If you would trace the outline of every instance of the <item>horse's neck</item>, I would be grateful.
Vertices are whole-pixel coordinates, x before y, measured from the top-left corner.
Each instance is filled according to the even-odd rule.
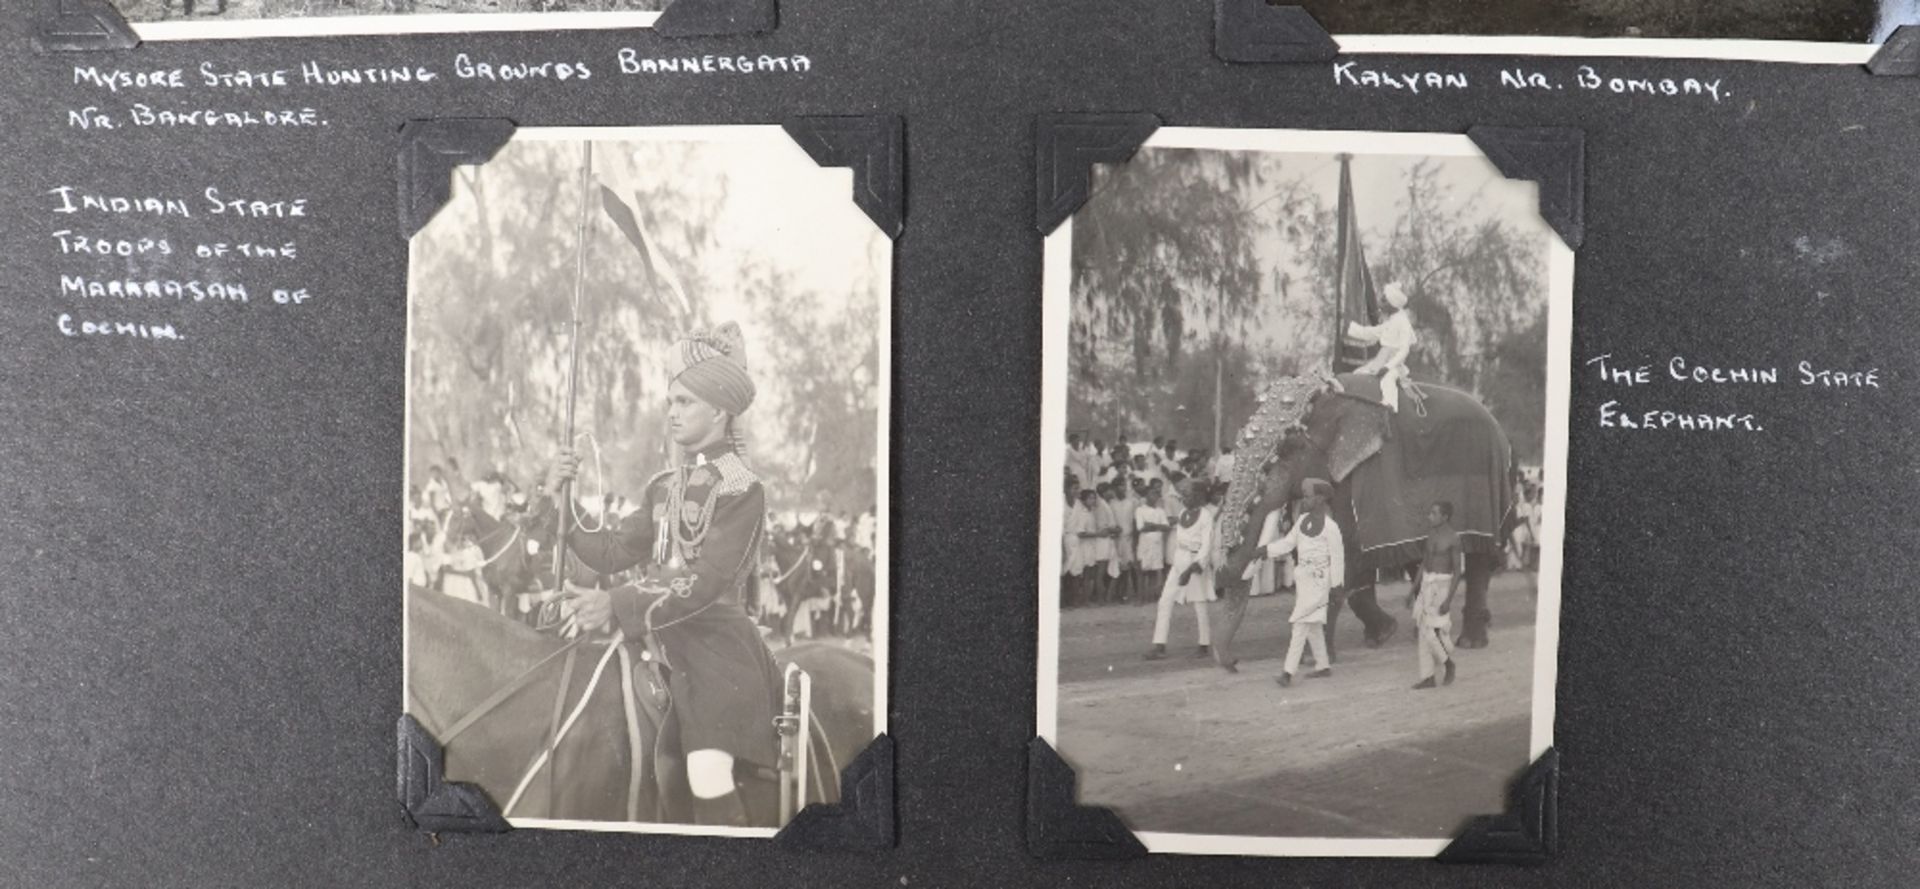
[[[491,552],[496,552],[506,544],[515,526],[503,519],[496,518],[478,506],[470,507],[470,515],[475,527],[477,538],[481,543],[483,549],[491,548]]]
[[[497,687],[514,678],[565,644],[562,640],[542,634],[500,616],[486,608],[432,592],[408,592],[409,691],[427,699],[422,702],[441,718],[455,719]]]

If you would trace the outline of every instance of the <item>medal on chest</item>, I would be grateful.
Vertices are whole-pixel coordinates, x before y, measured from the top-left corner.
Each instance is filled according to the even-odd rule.
[[[712,524],[719,488],[709,467],[701,465],[674,475],[668,480],[665,502],[656,504],[654,514],[656,523],[655,562],[676,570],[696,560]]]

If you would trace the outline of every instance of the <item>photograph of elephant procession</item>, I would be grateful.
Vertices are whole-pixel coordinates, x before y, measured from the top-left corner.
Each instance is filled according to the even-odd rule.
[[[769,836],[807,803],[838,800],[841,769],[885,728],[890,241],[852,201],[851,170],[818,166],[779,126],[521,130],[486,164],[454,167],[451,198],[411,241],[405,554],[406,711],[445,747],[447,780],[477,783],[515,826]]]
[[[1534,184],[1505,179],[1464,135],[1162,128],[1126,163],[1096,166],[1088,202],[1047,240],[1039,728],[1077,773],[1081,804],[1109,807],[1156,853],[1433,856],[1475,815],[1505,812],[1508,784],[1551,745],[1572,290],[1572,253],[1538,215]]]
[[[518,30],[649,27],[668,0],[105,0],[131,24],[143,40],[200,39]]]

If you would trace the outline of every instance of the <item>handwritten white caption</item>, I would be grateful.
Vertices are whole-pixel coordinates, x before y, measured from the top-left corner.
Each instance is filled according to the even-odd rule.
[[[1672,356],[1663,364],[1622,364],[1609,352],[1586,360],[1604,384],[1632,389],[1660,384],[1736,388],[1771,388],[1796,387],[1805,390],[1882,390],[1884,381],[1879,368],[1861,369],[1832,368],[1813,361],[1801,360],[1783,372],[1779,366],[1746,366],[1724,367],[1695,363],[1683,356]],[[1644,405],[1628,408],[1618,400],[1608,400],[1598,407],[1598,425],[1606,429],[1761,432],[1765,429],[1753,413],[1644,409]]]
[[[315,297],[305,286],[248,286],[261,268],[283,274],[302,255],[298,241],[290,237],[229,237],[218,234],[252,226],[299,225],[311,216],[308,198],[238,196],[211,185],[193,196],[107,194],[64,183],[47,191],[58,226],[51,234],[68,269],[59,273],[57,295],[63,309],[51,320],[59,334],[76,339],[179,341],[187,339],[176,316],[183,307],[256,304],[290,307],[305,305]],[[174,267],[191,259],[194,269],[179,273]],[[182,225],[188,229],[185,239],[178,237]]]
[[[596,65],[585,60],[516,61],[486,59],[461,51],[444,66],[413,64],[353,68],[308,61],[286,68],[234,68],[206,60],[191,68],[132,69],[74,65],[71,83],[115,96],[137,94],[148,100],[117,109],[96,104],[67,110],[67,127],[87,131],[152,128],[299,129],[330,126],[323,112],[310,106],[286,107],[260,103],[217,105],[202,102],[165,107],[154,104],[156,97],[207,89],[245,95],[295,88],[351,88],[449,83],[586,82],[596,77]],[[708,75],[797,74],[812,71],[813,61],[805,55],[643,55],[631,47],[619,49],[608,66],[624,75]]]
[[[1722,79],[1639,77],[1601,70],[1592,65],[1582,64],[1570,71],[1534,69],[1522,66],[1503,69],[1492,82],[1495,88],[1516,91],[1550,92],[1568,90],[1627,96],[1637,95],[1680,98],[1695,98],[1718,104],[1731,96]],[[1391,70],[1348,61],[1332,63],[1334,83],[1341,86],[1403,91],[1411,93],[1470,90],[1484,86],[1489,81],[1471,78],[1468,73],[1425,70]]]

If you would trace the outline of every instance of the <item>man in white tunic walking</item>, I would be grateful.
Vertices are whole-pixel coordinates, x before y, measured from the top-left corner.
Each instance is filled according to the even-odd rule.
[[[1291,685],[1306,649],[1311,647],[1317,668],[1306,678],[1323,678],[1331,675],[1325,632],[1329,604],[1333,589],[1345,585],[1344,540],[1338,524],[1327,511],[1333,486],[1325,480],[1309,477],[1302,485],[1305,502],[1299,518],[1284,536],[1261,542],[1267,558],[1278,559],[1290,553],[1295,556],[1294,576],[1296,599],[1290,618],[1290,638],[1282,674],[1277,681],[1283,687]],[[1257,569],[1257,563],[1248,565],[1248,577]]]
[[[1210,655],[1210,631],[1208,603],[1217,598],[1214,588],[1215,573],[1213,565],[1216,535],[1213,516],[1201,505],[1205,499],[1196,483],[1188,482],[1180,487],[1182,499],[1187,503],[1171,533],[1173,541],[1172,556],[1158,604],[1153,636],[1153,647],[1146,656],[1149,661],[1165,658],[1173,607],[1177,603],[1192,604],[1197,623],[1198,647],[1192,657],[1201,658]]]

